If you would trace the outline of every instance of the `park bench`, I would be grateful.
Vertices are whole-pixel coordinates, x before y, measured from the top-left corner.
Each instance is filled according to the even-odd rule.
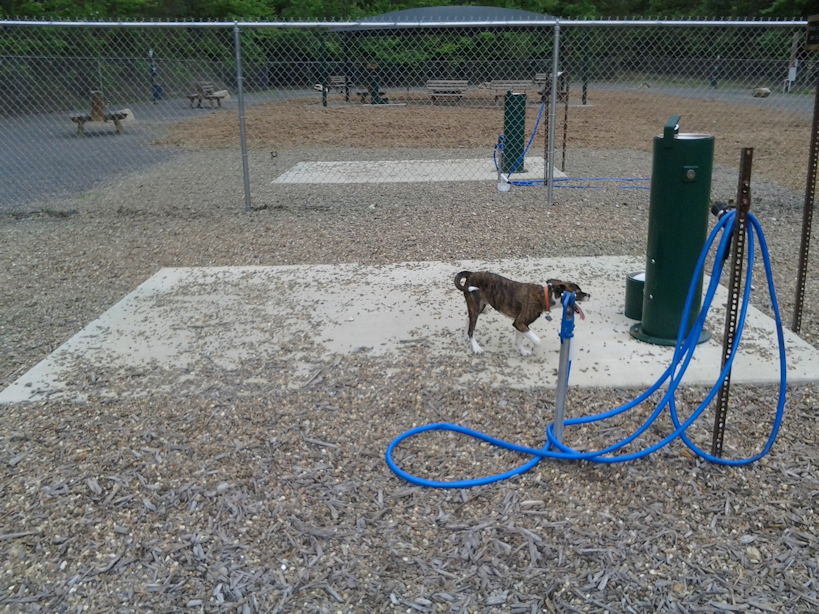
[[[551,74],[543,73],[537,73],[534,78],[534,82],[538,85],[538,92],[541,96],[541,101],[545,103],[549,101],[551,94],[551,87],[552,81]],[[567,102],[568,97],[568,82],[564,71],[558,71],[557,103]]]
[[[342,75],[329,76],[326,86],[322,85],[322,83],[316,83],[313,88],[315,91],[322,92],[326,89],[329,94],[330,89],[338,93],[347,93],[348,89],[352,85],[352,81]]]
[[[201,107],[203,101],[208,100],[212,109],[215,101],[220,108],[222,99],[226,98],[228,94],[226,90],[216,91],[213,83],[208,81],[197,81],[195,84],[196,92],[187,95],[191,109],[194,105],[194,101],[197,101],[197,107]]]
[[[464,95],[468,88],[468,80],[428,80],[426,83],[426,91],[433,103],[440,99],[453,99],[457,103]]]
[[[520,92],[535,91],[541,98],[541,102],[548,102],[551,92],[551,75],[546,73],[537,73],[532,80],[494,80],[490,82],[489,88],[495,92],[495,103],[501,97],[511,88],[514,92]],[[558,102],[565,101],[568,91],[567,84],[564,72],[558,72]]]
[[[84,136],[84,132],[85,124],[89,122],[106,122],[113,121],[116,133],[119,134],[123,132],[121,121],[127,118],[128,114],[128,110],[106,111],[102,92],[98,91],[91,91],[91,113],[74,113],[70,115],[71,121],[76,123],[78,127],[78,136]]]
[[[518,93],[537,89],[539,85],[533,80],[492,80],[489,85],[489,89],[493,90],[495,94],[495,102],[506,94],[509,89]]]
[[[371,93],[370,90],[366,90],[362,91],[357,91],[356,94],[359,98],[362,104],[367,103],[367,99],[371,97]],[[379,90],[378,95],[379,99],[384,103],[388,103],[388,93],[383,91]]]
[[[344,93],[351,84],[350,80],[346,76],[342,75],[335,75],[329,77],[328,85],[328,89],[336,92],[337,93]]]

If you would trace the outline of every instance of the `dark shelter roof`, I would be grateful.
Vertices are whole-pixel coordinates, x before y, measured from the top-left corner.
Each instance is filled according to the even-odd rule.
[[[394,11],[362,19],[361,23],[385,23],[446,22],[524,21],[540,21],[554,19],[552,16],[518,9],[510,9],[486,6],[440,6],[436,7],[426,7]]]
[[[485,6],[440,6],[409,9],[380,14],[363,19],[355,26],[340,28],[335,31],[342,32],[355,32],[380,31],[386,33],[390,30],[383,24],[407,24],[453,22],[461,22],[465,25],[476,22],[508,22],[545,21],[557,19],[553,16],[516,9],[510,9]],[[498,28],[504,28],[502,23]]]

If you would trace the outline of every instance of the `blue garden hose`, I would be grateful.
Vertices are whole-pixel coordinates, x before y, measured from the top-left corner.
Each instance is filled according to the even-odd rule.
[[[770,451],[780,428],[784,410],[786,386],[786,361],[783,329],[774,286],[768,248],[760,223],[754,215],[749,212],[747,272],[734,343],[730,356],[711,390],[699,406],[685,421],[681,422],[677,413],[675,398],[676,391],[691,360],[720,279],[726,254],[730,247],[737,213],[729,210],[718,222],[710,234],[700,255],[688,293],[671,364],[654,384],[636,398],[618,408],[597,414],[565,420],[566,426],[595,422],[618,415],[642,403],[668,381],[668,389],[649,418],[630,435],[618,442],[600,450],[585,452],[577,451],[557,440],[554,434],[554,422],[546,427],[547,440],[542,448],[538,449],[511,443],[462,426],[448,423],[436,423],[413,428],[396,437],[389,445],[386,452],[386,462],[395,474],[416,485],[440,488],[463,488],[487,484],[521,474],[536,466],[544,457],[566,460],[586,460],[602,463],[615,463],[642,458],[666,445],[678,437],[696,454],[713,463],[736,466],[747,465],[763,457]],[[776,326],[779,349],[780,389],[774,421],[768,439],[760,452],[747,458],[732,460],[714,456],[702,450],[684,433],[705,410],[721,388],[730,370],[738,349],[745,322],[752,282],[755,235],[759,239]],[[505,449],[530,455],[534,457],[517,468],[495,475],[465,480],[441,481],[417,477],[399,468],[393,459],[394,449],[405,439],[429,430],[451,431],[464,434]],[[644,433],[667,405],[675,428],[674,432],[647,448],[626,454],[612,455]],[[703,307],[688,335],[684,335],[698,279],[704,268],[705,260],[719,232],[723,232],[715,256],[710,282],[703,301]]]

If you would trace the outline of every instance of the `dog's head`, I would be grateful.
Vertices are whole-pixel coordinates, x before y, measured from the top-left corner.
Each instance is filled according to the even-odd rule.
[[[582,290],[578,284],[571,282],[567,282],[555,279],[550,279],[546,281],[551,292],[551,298],[552,304],[561,299],[563,292],[575,292],[575,302],[581,302],[591,297],[590,294],[582,291]]]

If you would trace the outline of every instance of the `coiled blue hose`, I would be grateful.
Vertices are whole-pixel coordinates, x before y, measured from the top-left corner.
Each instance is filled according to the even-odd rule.
[[[730,247],[737,213],[729,210],[718,222],[710,234],[698,260],[688,293],[671,364],[654,384],[636,398],[618,408],[597,414],[565,420],[566,426],[595,422],[616,416],[642,403],[668,381],[668,389],[653,412],[639,428],[621,441],[596,451],[579,452],[557,440],[554,435],[554,422],[546,427],[547,441],[541,450],[508,442],[462,426],[449,423],[436,423],[413,428],[396,437],[386,449],[386,462],[395,474],[416,485],[440,488],[464,488],[491,483],[524,473],[535,466],[544,458],[568,460],[586,460],[602,463],[616,463],[642,458],[666,445],[678,437],[696,454],[711,462],[724,465],[740,466],[754,462],[769,452],[779,431],[784,411],[786,387],[786,361],[783,329],[774,286],[768,248],[760,223],[754,215],[749,212],[747,272],[735,338],[730,357],[710,391],[699,406],[685,421],[681,422],[677,413],[675,400],[676,390],[692,357],[721,277],[725,256]],[[774,421],[768,439],[760,452],[747,458],[733,460],[716,457],[702,450],[692,442],[685,432],[709,405],[725,381],[737,353],[744,326],[752,283],[755,235],[759,239],[776,326],[779,347],[780,389]],[[534,457],[517,468],[495,475],[465,480],[441,481],[417,477],[399,468],[393,459],[394,450],[403,440],[426,431],[439,430],[461,433],[505,449],[530,455]],[[627,454],[611,455],[643,434],[662,412],[667,405],[675,430],[660,441],[644,449]],[[701,311],[688,335],[684,337],[685,325],[688,320],[699,275],[703,270],[706,257],[720,231],[722,235],[715,254],[713,269]]]

